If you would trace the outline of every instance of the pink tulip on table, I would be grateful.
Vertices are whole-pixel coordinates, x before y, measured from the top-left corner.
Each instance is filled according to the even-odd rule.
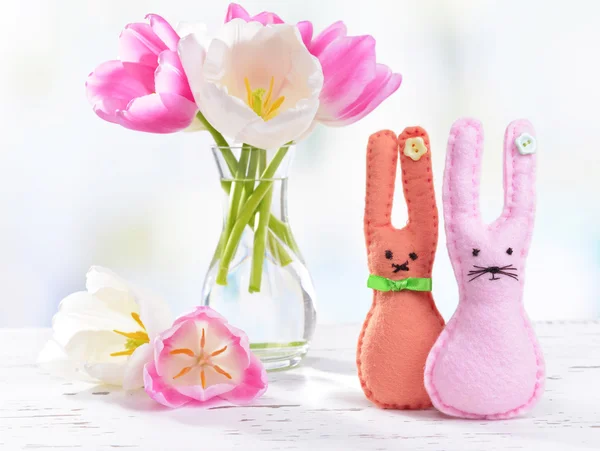
[[[155,14],[146,15],[149,23],[133,23],[126,26],[119,38],[119,49],[120,59],[108,61],[99,66],[90,74],[86,83],[87,95],[97,115],[103,119],[133,130],[155,133],[172,133],[187,128],[194,119],[197,109],[177,52],[179,36],[167,21]]]
[[[345,126],[358,121],[371,112],[382,102],[399,88],[403,76],[392,72],[390,68],[376,62],[375,39],[371,36],[348,36],[345,24],[340,21],[334,23],[313,38],[313,27],[310,21],[302,21],[297,24],[302,40],[311,54],[318,58],[323,70],[324,82],[320,97],[320,106],[314,121],[331,126]],[[238,18],[248,21],[260,22],[264,25],[284,22],[275,13],[263,12],[252,17],[241,5],[233,3],[229,7],[225,22]]]
[[[259,359],[250,351],[248,339],[244,332],[228,324],[224,318],[209,307],[199,307],[191,313],[177,319],[171,328],[160,334],[154,341],[154,359],[144,367],[144,382],[145,390],[152,399],[168,407],[177,407],[193,402],[197,404],[206,402],[213,398],[220,398],[236,404],[245,404],[262,395],[267,390],[267,377],[265,369]]]

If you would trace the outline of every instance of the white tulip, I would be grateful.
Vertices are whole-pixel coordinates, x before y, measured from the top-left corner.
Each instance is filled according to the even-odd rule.
[[[143,366],[153,359],[151,341],[161,332],[172,326],[173,318],[170,310],[166,303],[159,298],[135,288],[110,270],[99,267],[91,267],[87,274],[86,291],[72,294],[61,301],[58,312],[53,319],[53,337],[46,345],[39,356],[38,363],[55,374],[68,378],[86,380],[91,382],[122,386],[129,391],[143,386]]]
[[[303,43],[297,27],[288,24],[264,25],[257,22],[246,22],[240,19],[234,19],[224,25],[219,35],[211,41],[206,50],[202,45],[203,37],[196,32],[186,36],[179,42],[179,54],[193,94],[199,109],[211,125],[223,135],[259,148],[272,149],[299,138],[311,126],[319,106],[319,97],[323,83],[323,72],[318,59],[311,55]]]

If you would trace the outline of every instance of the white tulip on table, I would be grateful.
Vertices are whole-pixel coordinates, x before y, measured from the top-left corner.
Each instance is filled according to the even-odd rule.
[[[126,389],[135,389],[143,386],[143,366],[152,359],[152,349],[149,343],[161,332],[170,327],[173,322],[173,316],[168,305],[160,298],[135,287],[108,269],[99,267],[91,267],[86,276],[86,291],[72,294],[61,302],[57,313],[53,319],[53,337],[44,347],[37,361],[45,368],[68,379],[79,379],[122,386]]]

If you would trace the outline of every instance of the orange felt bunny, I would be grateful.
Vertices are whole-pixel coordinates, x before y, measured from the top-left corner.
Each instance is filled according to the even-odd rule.
[[[392,131],[382,131],[370,136],[367,153],[366,201],[364,226],[370,274],[368,285],[374,289],[373,302],[362,329],[358,343],[357,362],[360,381],[367,398],[380,407],[394,409],[420,409],[430,407],[431,402],[424,386],[424,369],[427,356],[445,324],[435,305],[431,292],[431,274],[437,245],[438,229],[438,215],[434,192],[429,141],[427,133],[420,127],[405,128],[398,140]],[[395,229],[391,223],[391,218],[398,154],[400,153],[403,189],[408,208],[409,221],[403,229]]]

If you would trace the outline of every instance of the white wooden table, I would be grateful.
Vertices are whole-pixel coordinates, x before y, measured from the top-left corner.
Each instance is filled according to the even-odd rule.
[[[49,335],[49,330],[0,330],[0,450],[112,450],[121,448],[144,451],[197,450],[407,450],[528,450],[551,451],[600,450],[600,320],[576,323],[537,323],[536,328],[546,356],[548,381],[546,393],[535,409],[524,418],[492,422],[460,420],[445,417],[434,410],[409,412],[380,410],[369,403],[362,394],[355,370],[355,344],[360,326],[320,327],[311,350],[302,367],[291,371],[270,374],[270,386],[267,394],[252,406],[242,407],[219,405],[206,409],[190,407],[174,410],[163,408],[147,398],[144,392],[126,393],[110,387],[94,387],[81,383],[71,383],[50,377],[34,365],[37,353]]]

